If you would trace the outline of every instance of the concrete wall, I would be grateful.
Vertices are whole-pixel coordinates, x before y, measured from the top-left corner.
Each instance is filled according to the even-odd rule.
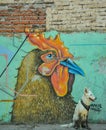
[[[85,73],[85,77],[82,77],[76,74],[76,78],[73,87],[72,95],[74,98],[73,100],[77,102],[82,97],[84,87],[87,86],[93,91],[97,98],[97,100],[92,103],[89,118],[90,122],[106,122],[106,115],[105,117],[106,109],[106,93],[105,95],[106,89],[106,50],[106,8],[106,4],[105,0],[87,0],[83,1],[75,0],[66,0],[68,1],[60,0],[41,0],[31,1],[27,0],[23,1],[8,0],[0,0],[0,109],[0,122],[11,122],[12,118],[13,107],[15,100],[15,93],[17,81],[18,68],[20,67],[23,60],[25,56],[35,48],[35,47],[30,44],[27,39],[22,47],[18,50],[18,49],[24,40],[25,36],[24,32],[26,27],[34,29],[38,29],[45,32],[46,37],[50,36],[55,37],[56,34],[60,33],[60,37],[64,44],[68,49],[70,53],[74,54],[74,61],[83,69]],[[12,62],[9,65],[4,73],[2,73],[5,68],[9,62],[10,60]],[[14,54],[18,51],[18,52],[12,61],[11,60]],[[27,104],[31,101],[28,99]]]

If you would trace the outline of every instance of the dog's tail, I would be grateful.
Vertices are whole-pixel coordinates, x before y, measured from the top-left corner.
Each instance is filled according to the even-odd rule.
[[[61,127],[65,127],[70,128],[68,127],[73,127],[73,123],[68,123],[70,124],[65,124],[61,125]]]

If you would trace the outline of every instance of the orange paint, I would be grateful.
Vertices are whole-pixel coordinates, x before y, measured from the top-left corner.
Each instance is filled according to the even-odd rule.
[[[43,75],[47,76],[51,76],[51,80],[53,87],[55,91],[58,96],[64,96],[66,95],[68,90],[68,85],[67,87],[69,77],[68,70],[68,68],[60,65],[60,62],[68,58],[73,58],[73,56],[72,54],[68,52],[68,50],[64,45],[64,44],[61,40],[59,35],[56,36],[55,39],[49,38],[48,39],[44,37],[44,34],[40,33],[30,33],[30,32],[27,28],[26,30],[27,36],[29,33],[29,40],[33,45],[38,47],[39,49],[43,51],[48,50],[50,51],[46,53],[41,56],[41,58],[43,62],[38,68],[38,71]]]
[[[62,96],[61,97],[66,95],[67,93],[67,87],[68,89],[67,84],[69,78],[68,69],[67,67],[64,67],[60,65],[56,67],[58,68],[56,70],[51,77],[51,80],[54,87],[54,89],[58,96]]]

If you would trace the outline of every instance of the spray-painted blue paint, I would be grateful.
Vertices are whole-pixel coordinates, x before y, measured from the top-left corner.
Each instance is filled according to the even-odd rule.
[[[68,67],[68,72],[71,74],[78,74],[84,76],[85,75],[82,69],[75,63],[69,58],[68,59],[60,62],[60,64],[66,67]]]
[[[99,113],[98,111],[91,110],[89,118],[94,121],[106,121],[106,115],[105,117],[106,109],[106,93],[105,95],[106,89],[106,61],[106,33],[99,33],[92,32],[88,33],[72,33],[68,34],[64,33],[60,33],[60,36],[65,45],[74,56],[74,60],[83,70],[85,74],[85,77],[84,77],[77,75],[74,83],[73,90],[72,94],[76,102],[81,98],[83,91],[84,87],[89,87],[95,94],[97,98],[96,102],[95,100],[96,107],[99,103],[100,107],[101,105]],[[16,81],[17,69],[15,69],[19,67],[24,56],[35,47],[31,46],[27,40],[16,56],[13,61],[7,69],[8,71],[8,75],[6,79],[6,73],[4,73],[2,77],[0,79],[0,87],[4,89],[10,94],[8,94],[0,90],[0,100],[14,99],[14,92],[10,89],[14,90],[15,88]],[[23,33],[19,38],[15,36],[14,37],[10,37],[0,36],[0,74],[4,68],[2,67],[6,67],[6,64],[10,61],[12,57],[15,53],[22,42],[24,40],[25,36]],[[9,122],[11,119],[11,114],[13,102],[0,102],[0,120],[4,122]],[[47,37],[51,36],[54,38],[58,32],[56,31],[49,31],[51,32],[46,32],[45,35]],[[7,54],[8,59],[6,62],[5,56],[4,58],[3,54]]]

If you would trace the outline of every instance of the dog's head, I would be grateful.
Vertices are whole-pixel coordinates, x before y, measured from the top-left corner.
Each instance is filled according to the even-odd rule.
[[[87,88],[84,89],[84,94],[87,99],[91,101],[95,101],[96,97],[95,98],[94,94],[91,92],[92,91]]]

